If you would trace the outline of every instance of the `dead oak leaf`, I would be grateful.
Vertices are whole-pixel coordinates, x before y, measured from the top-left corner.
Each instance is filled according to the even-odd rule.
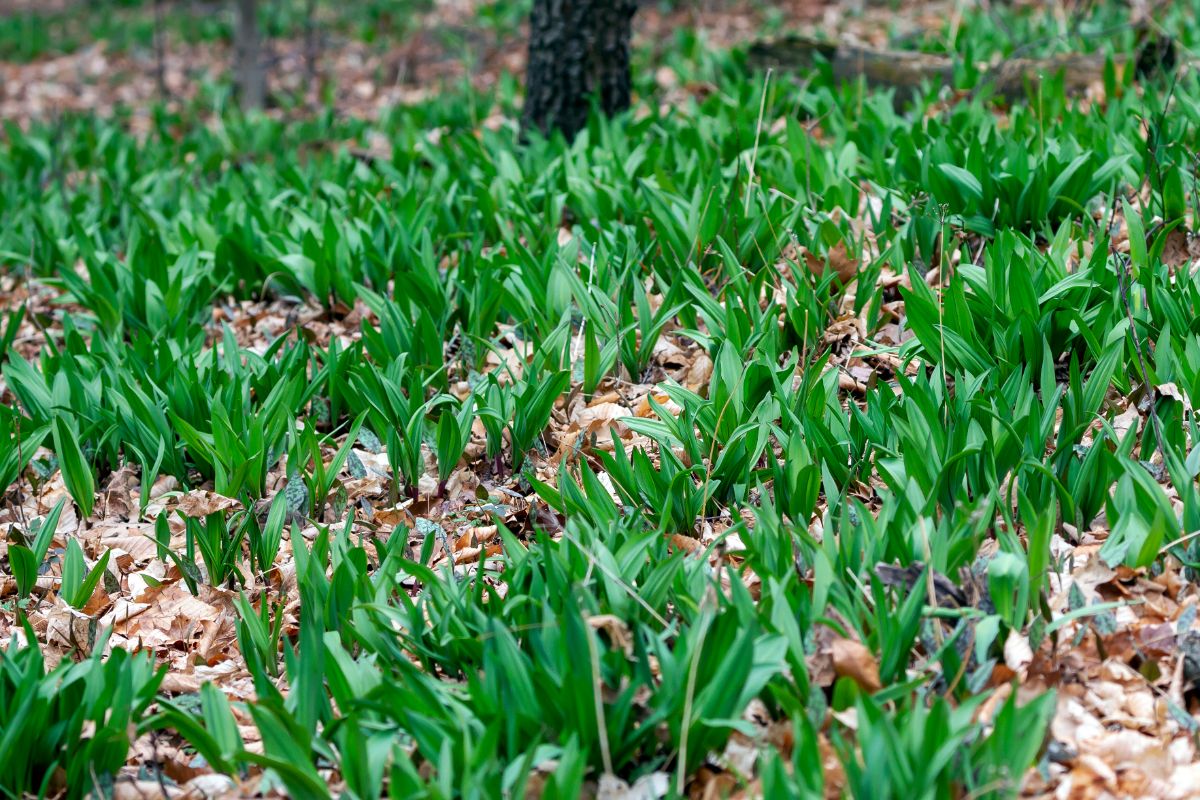
[[[663,410],[673,416],[679,416],[684,410],[679,406],[664,393],[653,391],[645,394],[637,406],[634,416],[645,418],[650,418],[659,416],[650,402],[651,398]]]
[[[242,503],[234,498],[230,498],[209,490],[192,490],[181,496],[178,500],[175,507],[184,516],[195,518],[204,518],[210,515],[243,508]]]
[[[701,351],[690,365],[680,381],[688,390],[699,393],[709,385],[714,366],[710,357]]]
[[[186,791],[178,787],[171,787],[154,780],[115,780],[112,787],[112,796],[114,800],[172,800],[186,795]]]
[[[632,411],[616,402],[597,402],[579,409],[570,422],[587,434],[595,433],[607,429],[611,426],[621,426],[621,420],[632,415]]]
[[[128,572],[138,565],[145,564],[156,556],[158,545],[152,537],[153,525],[120,524],[111,526],[102,523],[96,526],[99,533],[99,543],[102,550],[108,550],[112,552],[111,560],[117,565],[121,572]]]
[[[502,552],[502,547],[499,543],[494,545],[468,547],[455,552],[453,560],[456,566],[476,563],[481,560],[500,555]]]
[[[1033,659],[1033,653],[1028,638],[1014,630],[1009,632],[1003,648],[1005,665],[1015,674],[1024,678]]]
[[[830,649],[834,670],[837,676],[850,678],[862,689],[871,693],[879,691],[882,687],[878,662],[869,648],[857,641],[837,636],[830,644]]]
[[[559,462],[577,448],[581,439],[589,445],[606,450],[613,450],[613,435],[623,438],[630,437],[630,430],[622,421],[632,416],[632,412],[624,406],[614,402],[595,402],[590,405],[573,409],[568,427],[559,437],[559,447],[552,461]]]
[[[118,598],[106,614],[100,618],[100,623],[106,627],[126,623],[133,618],[151,608],[151,604],[134,602],[124,598]]]
[[[621,618],[611,614],[590,615],[586,620],[589,626],[598,631],[604,631],[613,647],[621,649],[628,656],[632,655],[634,642],[627,623]]]
[[[844,242],[840,241],[833,246],[829,248],[824,258],[814,254],[806,248],[801,247],[806,266],[818,278],[823,276],[827,268],[832,268],[843,285],[847,285],[857,277],[859,266],[858,260],[849,254]]]
[[[207,586],[201,588],[200,596],[193,596],[180,580],[147,590],[139,599],[149,607],[136,615],[114,624],[114,630],[132,639],[141,639],[149,647],[163,647],[189,641],[198,633],[203,634],[209,624],[224,617],[232,617],[234,612],[231,600],[218,590]]]
[[[203,684],[202,680],[194,674],[173,670],[169,670],[164,677],[159,690],[169,694],[193,694],[199,691]]]
[[[127,464],[113,473],[101,495],[101,517],[107,519],[118,518],[126,520],[132,519],[136,514],[137,506],[133,499],[133,491],[139,484],[136,471],[131,465]]]
[[[475,547],[489,543],[498,535],[498,525],[470,526],[458,536],[454,544],[455,551],[471,547]]]
[[[682,551],[690,555],[702,551],[704,547],[703,543],[696,538],[679,534],[672,534],[670,537],[670,545],[674,548]]]

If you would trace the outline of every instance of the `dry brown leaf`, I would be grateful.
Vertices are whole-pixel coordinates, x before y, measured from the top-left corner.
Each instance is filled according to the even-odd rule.
[[[154,780],[136,780],[118,779],[113,782],[112,791],[112,800],[171,800],[185,796],[186,792],[178,787],[172,787]]]
[[[467,528],[455,541],[454,546],[455,550],[471,547],[476,547],[491,542],[498,534],[498,525],[488,525],[486,526],[475,526]]]
[[[830,646],[834,670],[838,677],[848,677],[864,690],[870,693],[878,692],[882,687],[877,660],[870,650],[860,642],[838,636],[832,641]]]
[[[118,598],[106,614],[100,618],[100,624],[107,626],[126,623],[134,617],[151,608],[151,604],[134,602],[124,598]]]
[[[703,543],[693,537],[687,536],[680,534],[672,534],[670,537],[670,543],[672,547],[683,551],[692,554],[702,551],[704,547]]]
[[[110,525],[106,522],[102,522],[93,528],[98,534],[101,551],[106,550],[112,551],[111,559],[123,572],[127,572],[137,565],[146,563],[157,555],[157,546],[151,535],[153,531],[153,524],[138,525],[128,524]]]
[[[737,778],[729,772],[716,770],[708,766],[702,766],[697,771],[688,786],[687,795],[690,800],[718,800],[731,797],[738,784]]]
[[[1140,422],[1141,416],[1135,404],[1131,403],[1126,409],[1112,420],[1112,426],[1114,431],[1119,439],[1123,439],[1129,430],[1136,427]]]
[[[203,633],[204,625],[234,614],[232,602],[226,593],[202,584],[199,597],[191,595],[181,580],[143,591],[141,602],[150,606],[136,615],[114,624],[115,631],[150,648],[163,648],[189,642]]]
[[[469,547],[454,553],[454,565],[472,564],[484,559],[500,555],[504,549],[498,543],[484,547]]]
[[[192,490],[178,498],[175,508],[185,516],[195,518],[203,518],[213,514],[234,510],[241,510],[243,507],[240,501],[221,495],[209,490]]]
[[[191,795],[208,800],[229,800],[243,796],[233,778],[219,774],[207,773],[209,774],[198,775],[186,783],[185,787]]]
[[[653,397],[653,400],[660,406],[664,408],[666,412],[674,416],[678,416],[682,412],[682,408],[676,404],[665,394],[657,392],[648,392],[642,398],[635,411],[635,417],[652,418],[658,416],[650,404],[649,398]]]
[[[393,528],[400,525],[403,525],[411,527],[415,525],[415,519],[406,506],[387,509],[376,509],[374,512],[374,521],[386,528]]]
[[[823,276],[827,266],[834,270],[843,285],[847,285],[857,277],[859,266],[858,260],[849,254],[843,241],[839,241],[833,247],[829,248],[826,257],[822,258],[815,255],[806,248],[801,248],[806,265],[811,272],[818,277]]]
[[[589,616],[586,621],[594,629],[598,631],[604,631],[612,645],[622,650],[628,656],[632,654],[634,642],[627,623],[623,619],[611,614],[602,614]]]
[[[98,625],[95,619],[70,606],[60,597],[55,596],[52,607],[45,613],[45,644],[63,648],[67,650],[77,650],[84,655],[90,654],[96,638]]]
[[[97,516],[109,520],[118,518],[128,520],[136,516],[137,506],[133,499],[133,492],[138,486],[138,474],[135,468],[130,464],[126,464],[111,475],[101,495]]]
[[[1010,630],[1003,649],[1005,665],[1015,674],[1024,678],[1033,659],[1033,653],[1027,637],[1014,630]]]
[[[680,382],[690,391],[699,393],[704,391],[709,384],[714,366],[710,357],[701,350],[694,359]]]
[[[191,694],[199,691],[203,683],[196,675],[182,672],[178,670],[170,670],[166,674],[160,687],[161,691],[171,694]]]
[[[656,800],[667,795],[671,786],[671,776],[667,773],[659,771],[642,776],[632,786],[622,779],[609,773],[601,775],[595,796],[597,800]]]
[[[605,430],[614,425],[621,426],[620,420],[633,415],[627,407],[615,402],[597,402],[580,409],[571,422],[587,433],[594,433]]]

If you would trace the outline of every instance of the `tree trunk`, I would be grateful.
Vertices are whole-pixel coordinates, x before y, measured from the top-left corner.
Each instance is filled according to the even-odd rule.
[[[153,40],[155,57],[155,76],[159,99],[165,101],[168,95],[165,72],[165,36],[163,4],[165,0],[154,0],[154,36]]]
[[[266,92],[266,84],[257,19],[257,0],[237,0],[237,20],[235,36],[237,83],[242,107],[247,110],[261,108],[264,104]]]
[[[629,108],[631,94],[630,41],[637,0],[534,0],[531,16],[526,98],[523,126],[526,130],[537,128],[545,135],[559,129],[570,139],[585,126],[593,97],[597,100],[603,112],[610,115]]]

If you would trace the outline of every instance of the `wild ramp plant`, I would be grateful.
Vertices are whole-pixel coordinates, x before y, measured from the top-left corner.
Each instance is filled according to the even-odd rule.
[[[9,643],[0,664],[0,792],[12,797],[61,795],[74,799],[112,790],[114,775],[124,766],[132,731],[156,698],[157,690],[165,675],[165,669],[156,669],[149,657],[116,649],[102,660],[103,637],[98,643],[94,655],[78,663],[66,660],[48,671],[38,645]],[[29,642],[35,641],[35,633],[27,624],[24,630]]]
[[[608,779],[682,795],[705,790],[807,796],[1009,797],[1039,771],[1059,781],[1086,768],[1042,746],[1057,697],[1014,691],[1008,677],[1045,679],[1068,646],[1090,666],[1129,670],[1128,696],[1151,692],[1191,631],[1179,571],[1197,565],[1197,280],[1171,257],[1194,175],[1182,151],[1198,88],[1183,75],[1156,143],[1144,135],[1163,92],[1114,71],[1105,103],[1073,103],[1055,81],[1006,107],[956,72],[964,96],[920,96],[898,111],[890,95],[832,82],[747,79],[742,58],[683,33],[654,56],[678,73],[678,96],[663,104],[653,70],[638,70],[643,106],[629,118],[591,121],[579,139],[518,142],[512,125],[479,126],[516,112],[514,81],[501,80],[496,101],[458,87],[370,122],[333,112],[295,123],[221,112],[221,126],[199,125],[195,108],[151,114],[145,136],[91,116],[10,133],[0,147],[3,270],[44,292],[0,325],[6,405],[0,412],[0,476],[26,519],[4,516],[9,613],[45,614],[44,587],[78,610],[149,575],[156,591],[228,598],[237,642],[221,653],[254,695],[226,696],[227,683],[163,697],[134,715],[197,765],[294,796],[581,796]],[[169,498],[142,490],[128,521],[154,555],[104,554],[113,475],[127,467],[142,485],[219,492],[242,508],[182,519]],[[991,16],[967,9],[963,26],[922,37],[924,48],[1001,60],[1016,48]],[[1189,709],[1162,705],[1153,734],[1189,755]],[[1121,649],[1153,604],[1166,651]],[[1020,9],[993,8],[1031,43],[1062,32]],[[1059,43],[1088,49],[1133,46],[1123,33]],[[1149,603],[1108,604],[1149,584],[1170,586]],[[1136,577],[1080,589],[1082,558],[1095,573]],[[1119,9],[1081,11],[1084,24],[1120,22]],[[183,639],[169,652],[195,663],[197,642]],[[364,156],[360,144],[384,139],[392,153]],[[1093,708],[1098,728],[1126,724]]]

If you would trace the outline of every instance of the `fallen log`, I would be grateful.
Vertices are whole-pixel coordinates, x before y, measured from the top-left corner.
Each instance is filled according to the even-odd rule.
[[[748,63],[753,69],[789,72],[809,72],[822,63],[828,63],[835,79],[840,82],[864,80],[870,88],[895,88],[897,104],[902,104],[920,93],[924,86],[951,86],[956,62],[949,57],[912,51],[882,50],[845,42],[831,42],[795,34],[790,35],[754,43],[748,51]],[[1036,88],[1041,80],[1061,76],[1067,93],[1079,92],[1103,79],[1106,57],[1099,54],[1062,54],[1041,58],[1013,57],[986,69],[975,90],[992,86],[998,94],[1010,100],[1024,97],[1028,87]],[[1163,55],[1146,64],[1145,50],[1135,59],[1140,73],[1174,67],[1174,49],[1169,40],[1154,42],[1154,48]],[[1114,65],[1119,75],[1131,59],[1125,56],[1115,56]]]

